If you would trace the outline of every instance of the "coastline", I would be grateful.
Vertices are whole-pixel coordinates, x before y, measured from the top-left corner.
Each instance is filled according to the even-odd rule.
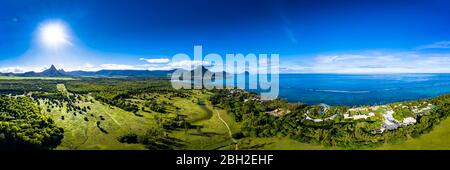
[[[320,105],[311,105],[277,99],[268,101],[259,100],[254,93],[242,90],[228,90],[225,95],[213,100],[225,101],[225,103],[219,102],[219,105],[227,103],[241,102],[241,106],[227,110],[229,114],[236,118],[236,112],[241,112],[242,119],[250,121],[270,120],[260,127],[248,126],[243,128],[244,136],[252,137],[253,136],[261,137],[290,136],[289,138],[308,144],[318,143],[324,146],[330,147],[336,147],[344,149],[376,149],[386,143],[390,143],[394,141],[399,141],[393,143],[401,143],[407,141],[411,138],[419,137],[430,132],[430,129],[448,117],[447,107],[444,103],[450,95],[443,95],[428,99],[411,100],[378,105],[353,107],[343,106],[330,106],[324,107]],[[247,118],[246,114],[254,114],[256,113],[247,113],[241,109],[236,109],[251,107],[257,108],[262,106],[267,109],[265,112],[257,114],[259,118],[254,120]],[[340,133],[346,133],[350,139],[335,143],[333,141],[338,139]],[[299,132],[308,134],[298,136],[299,131],[293,129],[311,129],[310,132]],[[283,126],[277,127],[272,127],[277,124],[281,125],[286,124],[292,127],[287,128]],[[234,99],[239,96],[246,96],[242,101]],[[342,128],[340,124],[346,124],[350,128]],[[322,130],[331,131],[326,133],[328,135],[323,134]],[[317,135],[322,136],[317,139],[311,138]],[[361,132],[354,131],[361,128]],[[288,133],[283,135],[278,132]],[[236,120],[240,123],[240,118]],[[271,127],[269,132],[267,127]],[[435,123],[426,123],[430,121]],[[228,108],[225,104],[224,108]]]

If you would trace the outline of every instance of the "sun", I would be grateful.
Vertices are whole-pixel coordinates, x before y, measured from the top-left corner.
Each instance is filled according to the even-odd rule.
[[[54,21],[56,22],[49,22],[42,25],[39,30],[40,39],[43,44],[47,47],[52,48],[57,48],[66,45],[70,45],[69,37],[65,26],[63,23]]]

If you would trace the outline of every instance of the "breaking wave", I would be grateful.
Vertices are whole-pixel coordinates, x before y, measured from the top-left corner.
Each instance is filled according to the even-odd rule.
[[[315,91],[319,92],[323,92],[338,93],[350,93],[354,94],[357,93],[355,94],[360,93],[368,93],[371,91],[354,91],[338,90],[315,90]]]

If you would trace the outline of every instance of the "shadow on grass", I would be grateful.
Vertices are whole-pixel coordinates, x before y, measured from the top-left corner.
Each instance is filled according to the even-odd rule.
[[[201,132],[197,133],[189,133],[189,135],[201,136],[206,137],[211,137],[219,135],[224,135],[223,133],[211,132]]]
[[[170,137],[165,137],[167,138],[163,138],[156,141],[145,141],[144,144],[145,146],[146,144],[146,148],[152,150],[173,150],[177,148],[186,146],[186,142],[185,142],[182,140],[176,138]]]

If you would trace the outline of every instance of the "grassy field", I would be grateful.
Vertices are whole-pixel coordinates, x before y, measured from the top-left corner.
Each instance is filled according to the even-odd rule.
[[[55,149],[68,150],[88,150],[111,149],[117,150],[122,149],[132,150],[137,149],[145,149],[144,145],[136,144],[126,144],[118,142],[117,138],[120,136],[130,132],[140,133],[144,133],[146,129],[154,124],[153,120],[149,117],[137,117],[130,113],[114,107],[105,105],[95,100],[90,96],[83,96],[85,100],[79,100],[77,105],[81,107],[88,106],[92,109],[85,114],[75,113],[68,113],[65,105],[61,108],[57,107],[51,108],[49,113],[48,110],[49,106],[42,100],[39,102],[43,112],[51,116],[58,126],[64,128],[64,137],[61,144]],[[67,94],[67,91],[64,84],[57,84],[58,91]]]
[[[235,142],[238,142],[238,148],[244,150],[318,150],[341,149],[349,149],[347,148],[327,147],[317,144],[312,144],[302,143],[287,137],[256,138],[248,137],[238,140],[233,140],[230,136],[229,131],[224,122],[229,126],[232,134],[240,132],[241,124],[234,121],[232,117],[223,110],[213,107],[209,100],[211,93],[199,90],[197,91],[191,91],[189,97],[172,97],[168,94],[152,94],[158,96],[156,99],[160,104],[162,102],[169,103],[167,113],[159,113],[146,109],[146,111],[140,110],[135,114],[114,106],[109,105],[96,100],[89,94],[81,95],[81,99],[77,100],[75,104],[82,108],[89,106],[90,109],[86,112],[67,112],[67,104],[63,104],[62,108],[48,104],[47,99],[39,101],[42,112],[50,116],[56,123],[60,127],[64,128],[64,137],[60,145],[55,149],[68,150],[129,150],[146,149],[146,146],[142,144],[130,144],[118,142],[118,138],[123,135],[132,133],[140,135],[144,134],[150,129],[159,127],[155,117],[174,117],[178,114],[186,116],[186,120],[194,126],[194,128],[183,128],[167,131],[169,137],[176,139],[180,145],[175,146],[174,149],[187,149],[210,150],[218,149],[223,150],[230,150],[235,149]],[[450,137],[450,119],[448,118],[435,127],[431,132],[398,144],[386,144],[382,146],[373,148],[364,148],[371,150],[378,150],[433,149],[450,149],[450,143],[447,141]],[[56,87],[59,92],[68,95],[70,95],[64,84],[57,84]],[[129,99],[141,102],[145,99],[133,98]],[[223,120],[219,118],[218,113]]]
[[[65,103],[61,108],[48,103],[44,100],[39,101],[42,112],[50,116],[56,123],[60,127],[64,128],[64,137],[60,145],[55,149],[64,150],[133,150],[146,149],[143,144],[131,144],[121,143],[117,140],[120,136],[131,133],[142,135],[149,129],[156,128],[157,124],[156,117],[165,116],[172,117],[176,115],[177,110],[168,108],[168,112],[163,114],[150,111],[139,111],[135,114],[113,106],[97,101],[90,94],[82,95],[82,100],[77,100],[76,105],[82,108],[88,105],[91,109],[86,112],[67,112],[67,106]],[[187,116],[187,120],[197,127],[192,129],[180,129],[167,131],[169,136],[176,139],[181,145],[175,147],[175,149],[225,149],[232,148],[233,142],[224,123],[219,120],[216,113],[221,113],[221,117],[226,121],[233,133],[239,132],[240,126],[222,110],[218,110],[212,106],[208,99],[210,94],[199,91],[194,91],[190,98],[173,97],[169,99],[168,95],[158,94],[158,102],[167,101],[179,108],[178,113]],[[64,84],[56,84],[58,91],[65,94],[68,94]]]
[[[10,76],[0,76],[0,80],[75,80],[74,78],[68,77],[26,77]]]
[[[79,106],[89,106],[93,109],[86,114],[72,113],[67,113],[64,108],[66,107],[53,109],[49,114],[55,121],[58,126],[64,128],[64,137],[61,144],[57,149],[73,150],[74,149],[88,150],[107,149],[115,149],[113,150],[128,149],[132,150],[137,149],[145,149],[144,145],[136,144],[127,144],[121,143],[116,139],[120,136],[132,132],[138,134],[143,134],[147,128],[151,128],[155,123],[151,115],[146,115],[142,117],[138,117],[129,112],[124,111],[121,109],[106,105],[96,101],[94,102],[80,102]],[[43,108],[47,107],[43,104],[41,104]],[[101,122],[99,126],[97,126],[97,122]],[[101,118],[102,116],[104,120],[102,122]],[[104,131],[99,128],[100,126]]]
[[[64,128],[65,134],[61,144],[57,149],[69,150],[76,149],[88,150],[95,149],[112,149],[116,150],[125,149],[130,150],[141,149],[145,149],[145,146],[141,144],[127,144],[118,142],[117,138],[122,135],[129,133],[143,134],[147,129],[156,127],[155,115],[160,113],[150,113],[139,111],[140,117],[116,107],[104,104],[95,100],[90,95],[83,96],[88,100],[83,101],[79,101],[78,106],[88,106],[92,108],[87,114],[79,114],[67,113],[64,108],[54,108],[49,114],[59,126]],[[169,131],[169,136],[178,139],[182,144],[175,149],[191,149],[208,150],[219,149],[224,150],[234,149],[234,142],[229,135],[228,130],[224,124],[218,117],[216,113],[219,112],[222,118],[230,127],[232,133],[236,133],[240,131],[240,124],[235,122],[225,111],[213,107],[208,100],[209,94],[197,92],[193,94],[191,98],[181,98],[177,97],[171,98],[170,102],[175,106],[180,108],[179,113],[187,116],[187,120],[198,127],[193,129],[181,129]],[[446,119],[439,124],[429,133],[413,139],[410,139],[400,144],[386,144],[380,147],[366,149],[398,150],[413,149],[450,149],[450,143],[447,141],[450,137],[450,119]],[[312,144],[302,143],[286,137],[256,138],[249,138],[239,139],[239,149],[246,150],[319,150],[344,149],[346,148],[327,147],[317,144]],[[58,84],[57,88],[61,92],[67,92],[63,84]],[[169,101],[166,95],[160,95],[159,101]],[[47,106],[41,101],[42,112],[46,112]],[[170,110],[165,116],[173,116],[175,110]],[[105,130],[103,132],[96,123],[100,121],[100,127]],[[104,120],[100,120],[102,116]]]
[[[179,149],[198,149],[202,150],[221,149],[231,149],[233,144],[234,143],[229,135],[228,130],[221,120],[218,117],[215,111],[219,111],[221,113],[221,117],[227,122],[230,128],[233,133],[239,132],[240,125],[237,123],[222,110],[218,110],[217,108],[213,108],[211,104],[207,99],[209,95],[207,94],[196,93],[194,101],[198,100],[202,101],[203,105],[199,105],[199,104],[190,100],[180,99],[178,98],[174,100],[174,105],[183,108],[181,111],[182,114],[188,115],[188,120],[191,120],[195,126],[199,127],[195,129],[177,130],[171,132],[171,136],[182,140],[186,143],[185,147]]]

